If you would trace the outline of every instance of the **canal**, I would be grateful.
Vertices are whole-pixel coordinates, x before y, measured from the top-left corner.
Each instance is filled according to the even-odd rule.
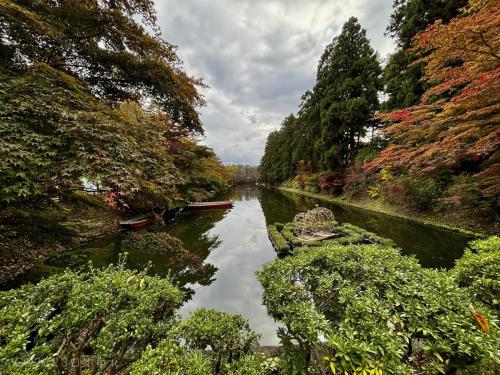
[[[340,223],[348,222],[394,240],[404,254],[414,256],[426,267],[451,267],[456,259],[462,254],[468,238],[458,233],[431,227],[368,211],[334,204],[299,195],[272,190],[241,186],[234,189],[228,197],[235,201],[233,209],[208,211],[181,215],[173,222],[160,229],[182,240],[184,247],[204,261],[204,268],[202,273],[191,272],[184,283],[189,296],[180,312],[185,316],[195,308],[204,307],[238,313],[249,319],[252,328],[262,334],[261,345],[278,345],[276,334],[277,325],[267,314],[261,302],[262,289],[254,274],[264,264],[273,260],[276,256],[267,236],[266,224],[291,221],[296,213],[305,211],[319,205],[331,209]],[[89,260],[96,266],[104,266],[118,261],[124,234],[117,235],[92,242],[83,249],[52,256],[16,281],[11,285],[18,285],[30,281],[35,282],[41,278],[68,267],[75,268],[87,265]],[[128,249],[127,266],[137,268],[150,266],[150,273],[168,276],[173,261],[168,252],[146,252],[141,249]]]

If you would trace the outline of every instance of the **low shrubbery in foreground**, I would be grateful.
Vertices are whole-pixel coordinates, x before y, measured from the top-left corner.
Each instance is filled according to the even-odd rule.
[[[396,248],[386,245],[348,245],[334,244],[298,249],[295,256],[277,260],[265,266],[258,276],[264,288],[264,302],[270,314],[284,325],[278,332],[284,348],[284,372],[288,374],[315,373],[348,373],[421,374],[454,374],[458,370],[476,369],[475,373],[490,373],[498,367],[499,349],[498,321],[494,310],[498,302],[499,256],[499,237],[474,242],[464,257],[453,271],[425,269],[414,258],[402,256]],[[486,366],[487,370],[479,370],[478,366]]]
[[[259,368],[264,359],[253,353],[259,338],[250,328],[247,321],[239,316],[205,309],[194,312],[187,321],[181,322],[176,312],[182,301],[183,293],[166,278],[147,276],[146,271],[138,272],[125,269],[122,262],[117,266],[110,266],[104,270],[91,269],[81,273],[70,271],[48,278],[35,285],[26,285],[22,288],[0,293],[0,373],[5,374],[121,374],[125,373],[142,374],[240,374],[242,363],[251,363]],[[209,344],[212,350],[206,350]]]
[[[395,247],[380,241],[371,244],[327,242],[320,246],[297,248],[294,255],[268,264],[257,274],[264,288],[264,302],[270,315],[282,324],[278,332],[282,344],[281,357],[270,357],[257,352],[258,336],[241,316],[202,308],[195,311],[183,322],[176,313],[185,295],[169,279],[126,269],[123,262],[100,270],[91,267],[85,272],[68,271],[43,280],[39,283],[0,293],[0,374],[172,374],[185,375],[218,374],[241,375],[304,374],[494,374],[499,368],[498,304],[500,268],[499,248],[500,238],[492,237],[486,240],[474,241],[452,271],[425,269],[412,257],[402,256]],[[277,226],[276,230],[283,230],[287,224]]]

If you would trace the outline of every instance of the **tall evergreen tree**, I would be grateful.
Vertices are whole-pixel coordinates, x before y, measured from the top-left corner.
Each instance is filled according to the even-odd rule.
[[[317,73],[317,82],[311,97],[312,103],[307,104],[316,114],[311,117],[319,116],[320,132],[320,137],[315,144],[315,149],[320,155],[322,167],[331,169],[345,166],[355,157],[360,139],[364,136],[370,118],[378,107],[378,91],[382,89],[381,70],[379,61],[366,36],[366,31],[362,29],[356,18],[352,17],[344,25],[341,34],[333,39],[332,43],[327,46],[320,60]]]

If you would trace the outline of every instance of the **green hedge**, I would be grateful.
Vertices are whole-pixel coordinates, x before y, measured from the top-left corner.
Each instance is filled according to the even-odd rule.
[[[285,239],[278,230],[275,225],[269,225],[268,228],[268,233],[271,240],[274,244],[278,252],[288,252],[290,249],[290,247]]]

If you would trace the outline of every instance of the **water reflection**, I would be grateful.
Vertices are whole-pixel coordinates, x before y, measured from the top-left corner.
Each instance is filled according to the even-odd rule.
[[[182,307],[181,312],[185,316],[192,310],[199,307],[207,307],[241,314],[250,320],[252,328],[262,334],[261,345],[276,345],[278,341],[276,334],[277,325],[267,314],[265,308],[261,303],[262,297],[262,289],[254,273],[265,263],[272,261],[275,255],[267,236],[266,222],[258,198],[259,191],[254,188],[239,187],[233,193],[232,198],[235,202],[234,208],[206,234],[211,235],[217,235],[221,241],[217,250],[211,252],[206,261],[216,266],[218,270],[215,276],[215,281],[209,286],[201,286],[195,285],[196,292],[192,299]]]
[[[438,228],[431,227],[382,214],[376,213],[353,207],[339,205],[292,193],[282,192],[272,189],[262,190],[261,199],[262,208],[268,224],[276,222],[286,222],[291,221],[296,213],[308,210],[318,204],[333,211],[337,220],[341,223],[347,222],[393,240],[402,249],[402,253],[406,255],[414,255],[424,267],[442,267],[449,268],[453,266],[455,260],[461,256],[466,245],[470,238],[458,233]]]
[[[277,324],[267,315],[262,303],[262,289],[254,273],[264,264],[273,260],[275,254],[267,236],[266,226],[271,223],[291,221],[296,213],[311,209],[317,204],[332,209],[339,222],[348,222],[394,240],[405,254],[416,256],[425,267],[450,267],[455,259],[461,256],[468,238],[453,232],[420,225],[396,218],[367,211],[333,204],[294,194],[285,193],[275,190],[258,189],[254,187],[238,187],[228,196],[220,198],[235,200],[233,209],[195,212],[181,216],[161,230],[182,240],[183,246],[204,263],[203,272],[184,272],[178,282],[196,292],[182,307],[181,312],[185,316],[194,308],[207,307],[241,314],[249,320],[253,329],[262,334],[262,345],[274,345],[278,343],[276,332]],[[94,242],[84,249],[52,256],[43,264],[38,265],[29,273],[17,279],[9,288],[30,281],[36,282],[41,278],[62,270],[66,267],[76,268],[84,266],[90,259],[95,266],[105,266],[117,262],[122,249],[123,234]],[[127,266],[140,269],[151,262],[150,274],[165,275],[178,270],[179,264],[167,251],[153,252],[138,248],[129,250]]]

